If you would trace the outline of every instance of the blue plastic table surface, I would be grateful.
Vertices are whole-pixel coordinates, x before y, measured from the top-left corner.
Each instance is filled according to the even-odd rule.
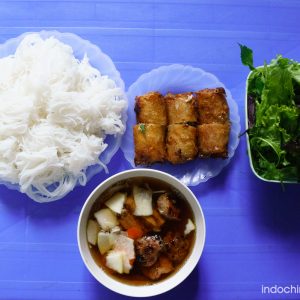
[[[113,59],[128,88],[141,74],[161,65],[176,63],[187,64],[204,69],[215,74],[231,91],[238,104],[243,131],[245,121],[244,112],[245,82],[249,70],[240,63],[238,43],[245,44],[254,49],[255,65],[259,65],[280,53],[300,61],[300,1],[292,0],[250,0],[244,1],[198,0],[148,0],[82,1],[72,0],[56,1],[14,0],[0,2],[0,43],[23,32],[50,29],[75,33],[97,45]],[[234,158],[219,176],[192,188],[203,208],[207,224],[207,238],[203,255],[197,267],[185,281],[173,290],[155,298],[160,299],[217,299],[300,299],[300,292],[287,294],[262,294],[262,286],[300,286],[300,185],[286,185],[283,190],[280,184],[262,182],[252,174],[248,161],[245,137],[242,137]],[[77,188],[62,200],[48,204],[37,204],[19,192],[8,190],[5,186],[0,186],[0,299],[121,299],[125,298],[106,289],[89,274],[80,257],[76,239],[76,227],[80,210],[89,193],[108,176],[130,167],[120,150],[109,165],[110,175],[102,173],[96,176],[84,187]]]

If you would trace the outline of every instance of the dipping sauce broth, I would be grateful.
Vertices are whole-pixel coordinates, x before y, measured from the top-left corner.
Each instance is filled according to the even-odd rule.
[[[91,254],[97,264],[110,276],[123,283],[131,285],[151,285],[172,275],[183,265],[189,256],[194,244],[196,230],[193,212],[190,206],[179,191],[159,180],[144,177],[140,177],[119,182],[111,187],[98,198],[91,210],[87,227],[89,243]]]

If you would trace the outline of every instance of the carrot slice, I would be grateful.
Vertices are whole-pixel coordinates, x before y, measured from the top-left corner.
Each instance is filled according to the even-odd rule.
[[[137,239],[143,236],[143,233],[141,229],[137,227],[132,227],[128,229],[127,232],[128,237],[132,239]]]

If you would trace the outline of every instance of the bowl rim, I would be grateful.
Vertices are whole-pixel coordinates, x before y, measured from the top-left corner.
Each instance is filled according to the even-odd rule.
[[[259,179],[266,182],[273,183],[281,183],[298,184],[298,182],[296,181],[282,181],[271,179],[267,179],[258,174],[254,167],[252,157],[251,149],[250,140],[248,132],[247,132],[249,128],[248,119],[248,89],[249,79],[254,70],[251,70],[248,74],[248,75],[246,79],[245,106],[245,128],[246,136],[247,148],[247,152],[251,169],[254,175]],[[260,69],[264,67],[265,66],[259,66],[254,69]]]
[[[173,176],[161,171],[150,169],[132,169],[120,172],[110,177],[98,185],[89,195],[82,208],[78,219],[77,230],[77,243],[81,257],[86,267],[94,278],[100,283],[111,290],[122,295],[136,297],[146,297],[155,296],[166,292],[174,288],[187,278],[197,265],[203,252],[206,238],[206,223],[202,208],[198,200],[191,190],[179,180]],[[135,286],[126,284],[116,280],[104,272],[95,262],[88,250],[88,243],[86,239],[86,231],[85,227],[88,218],[88,214],[92,206],[100,195],[110,186],[121,180],[136,177],[144,177],[155,178],[159,180],[165,181],[172,186],[175,186],[185,197],[190,196],[187,200],[192,210],[195,217],[196,228],[201,227],[201,230],[197,230],[193,247],[188,257],[181,267],[172,275],[164,280],[148,286],[147,285]],[[83,218],[86,218],[85,223]]]

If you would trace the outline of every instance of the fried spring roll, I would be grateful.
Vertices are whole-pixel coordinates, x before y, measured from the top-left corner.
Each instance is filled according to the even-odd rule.
[[[135,110],[137,119],[137,123],[156,124],[163,125],[167,125],[167,115],[165,102],[163,97],[160,93],[156,92],[150,92],[141,96],[137,96],[135,100]]]
[[[135,152],[135,156],[134,160],[136,165],[148,165],[152,164],[156,162],[162,162],[166,159],[165,138],[166,126],[154,124],[138,124],[133,127],[134,138]]]
[[[195,98],[193,94],[194,93],[189,92],[189,93],[178,94],[174,94],[168,93],[165,97],[165,101],[166,101],[169,124],[192,123],[196,123],[197,121],[197,114],[195,106],[196,102]]]
[[[229,109],[226,98],[226,94],[224,88],[220,87],[221,88],[208,89],[204,89],[196,92],[198,108],[199,122],[201,124],[219,123],[223,124],[229,121]]]
[[[198,132],[198,137],[199,157],[215,157],[228,158],[228,144],[230,129],[230,125],[228,121],[227,123],[223,124],[214,123],[210,124],[205,124],[197,126]]]
[[[187,161],[192,160],[197,156],[198,149],[197,148],[197,129],[194,127],[187,124],[174,124],[168,126],[167,135],[167,141],[166,145],[167,151],[167,160],[172,163],[175,164],[183,163]]]

